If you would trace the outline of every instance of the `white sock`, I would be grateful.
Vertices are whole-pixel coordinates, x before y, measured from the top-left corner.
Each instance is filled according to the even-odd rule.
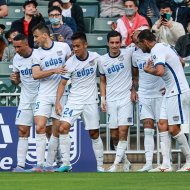
[[[19,137],[18,141],[17,150],[17,166],[23,167],[24,169],[25,165],[26,157],[28,149],[28,138],[26,137]]]
[[[58,145],[56,157],[56,161],[57,165],[58,165],[62,164],[62,159],[60,147],[59,142]]]
[[[126,154],[124,153],[123,157],[121,161],[123,163],[128,163],[129,161]],[[117,147],[118,146],[114,145],[115,150],[117,151]]]
[[[70,165],[70,152],[71,142],[69,134],[63,134],[65,135],[60,135],[59,137],[59,141],[61,153],[63,162],[63,165]]]
[[[163,158],[163,163],[164,167],[171,167],[170,158],[170,149],[171,145],[170,144],[171,142],[170,137],[168,131],[164,132],[159,133],[160,137],[160,142],[161,150]]]
[[[144,142],[145,152],[146,164],[150,164],[152,165],[153,158],[154,146],[154,129],[146,128],[144,130]]]
[[[120,163],[125,154],[125,153],[127,146],[127,141],[119,141],[118,145],[117,146],[116,156],[115,159],[114,164],[116,165]]]
[[[188,144],[187,139],[183,132],[181,130],[177,135],[172,138],[176,139],[179,144],[180,147],[182,152],[184,155],[186,159],[186,163],[190,163],[190,149]]]
[[[48,152],[46,160],[46,166],[52,166],[55,160],[55,158],[57,151],[58,146],[59,138],[52,135],[51,135],[48,146]]]
[[[103,158],[104,160],[103,153],[103,143],[101,137],[100,139],[100,135],[97,139],[92,139],[92,146],[96,159],[97,163],[97,167],[103,167]]]
[[[43,166],[44,164],[45,155],[46,143],[46,134],[36,134],[36,152],[37,160],[37,164]]]

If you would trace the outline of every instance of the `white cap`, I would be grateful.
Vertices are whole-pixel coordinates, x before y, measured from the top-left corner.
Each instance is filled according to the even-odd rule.
[[[62,3],[66,3],[70,2],[70,0],[62,0]]]
[[[150,29],[149,26],[145,25],[142,25],[142,26],[136,29],[137,30],[141,31],[146,29]]]

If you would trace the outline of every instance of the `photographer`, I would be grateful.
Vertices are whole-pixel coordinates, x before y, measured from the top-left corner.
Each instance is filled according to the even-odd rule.
[[[48,9],[48,13],[49,17],[50,25],[47,25],[50,31],[50,36],[53,41],[65,42],[66,43],[71,47],[72,42],[71,41],[71,37],[73,34],[73,32],[71,28],[65,24],[61,22],[62,20],[62,11],[60,7],[54,6]]]
[[[175,46],[175,44],[179,37],[185,34],[185,31],[183,25],[180,23],[173,21],[172,16],[171,18],[172,13],[171,6],[169,2],[165,2],[160,5],[160,19],[153,25],[152,30],[155,34],[157,38],[158,42],[164,42],[169,44],[173,46]]]

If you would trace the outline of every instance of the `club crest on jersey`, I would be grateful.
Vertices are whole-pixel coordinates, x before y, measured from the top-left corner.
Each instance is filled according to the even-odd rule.
[[[118,58],[119,61],[123,61],[124,60],[124,56],[122,55],[121,54]]]
[[[58,51],[57,52],[58,57],[59,56],[63,55],[63,54],[62,50]]]
[[[89,64],[90,66],[94,66],[95,64],[94,60],[90,61]]]

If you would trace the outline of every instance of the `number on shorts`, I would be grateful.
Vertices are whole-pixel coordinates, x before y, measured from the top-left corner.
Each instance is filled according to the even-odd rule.
[[[21,113],[21,110],[18,110],[17,113],[17,117],[18,119]]]
[[[39,109],[39,106],[40,102],[36,102],[36,104],[35,109]]]
[[[69,115],[71,118],[73,111],[74,110],[69,110],[69,108],[65,108],[64,115]]]
[[[139,111],[141,114],[142,108],[142,104],[139,104]]]

